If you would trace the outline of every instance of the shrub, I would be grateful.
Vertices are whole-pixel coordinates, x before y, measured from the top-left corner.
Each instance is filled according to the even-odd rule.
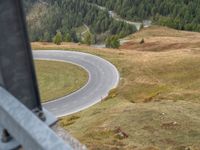
[[[106,47],[109,48],[119,48],[120,46],[120,42],[118,37],[116,36],[111,36],[107,38],[106,41]]]
[[[144,44],[145,42],[143,38],[140,42],[140,44]]]
[[[54,36],[53,41],[55,44],[60,45],[62,41],[62,35],[60,31],[57,31],[56,35]]]

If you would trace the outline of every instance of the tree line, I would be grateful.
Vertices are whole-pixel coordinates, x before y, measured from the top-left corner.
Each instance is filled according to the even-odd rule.
[[[104,41],[107,36],[117,35],[119,37],[124,37],[132,33],[138,31],[134,25],[127,24],[126,22],[114,20],[109,14],[108,11],[100,9],[96,6],[89,4],[87,0],[56,0],[58,1],[50,0],[46,0],[47,5],[38,4],[38,1],[34,0],[25,0],[25,3],[27,15],[28,27],[31,41],[52,41],[56,34],[62,34],[62,40],[65,41],[79,42],[82,40],[78,34],[77,36],[76,28],[81,26],[85,24],[90,28],[90,32],[92,35],[87,34],[86,39],[90,39],[94,42],[99,42],[96,40],[99,35],[104,35]],[[92,42],[87,41],[88,44]],[[93,40],[90,38],[95,38]]]
[[[155,24],[157,24],[170,27],[181,30],[197,31],[200,32],[200,1],[198,0],[87,0],[88,2],[97,4],[108,8],[109,9],[114,11],[123,18],[125,18],[132,21],[140,21],[144,20],[149,19],[153,20]]]

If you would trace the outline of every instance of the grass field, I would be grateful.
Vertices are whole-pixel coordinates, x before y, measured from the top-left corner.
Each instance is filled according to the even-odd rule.
[[[86,46],[69,43],[64,43],[59,46],[54,45],[50,43],[32,43],[34,49],[65,49],[76,50],[91,53],[102,57],[110,61],[117,66],[121,76],[119,87],[111,91],[108,97],[100,103],[86,110],[76,114],[62,118],[58,123],[92,150],[182,150],[188,149],[195,150],[199,150],[200,144],[200,78],[200,49],[199,45],[200,41],[200,33],[182,32],[162,27],[155,27],[153,26],[129,37],[130,41],[117,50],[111,49],[97,49]],[[146,40],[144,44],[139,44],[142,37]]]
[[[71,93],[77,90],[86,84],[87,80],[88,80],[88,76],[87,72],[83,69],[77,66],[70,64],[62,62],[48,61],[44,61],[38,60],[34,63],[36,64],[36,69],[39,83],[39,87],[41,96],[42,102],[44,102],[58,98]]]

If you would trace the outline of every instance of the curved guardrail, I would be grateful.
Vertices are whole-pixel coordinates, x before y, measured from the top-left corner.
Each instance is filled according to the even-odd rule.
[[[13,140],[12,139],[10,144],[2,143],[0,143],[0,149],[5,150],[7,150],[15,148],[19,146],[19,144],[22,145],[23,149],[28,150],[72,150],[72,146],[65,144],[63,140],[56,135],[50,128],[33,113],[13,96],[4,89],[5,88],[0,87],[0,123],[2,127],[7,129],[8,131],[14,139]]]

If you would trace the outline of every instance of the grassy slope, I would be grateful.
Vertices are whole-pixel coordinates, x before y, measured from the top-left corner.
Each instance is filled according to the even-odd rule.
[[[77,90],[83,86],[87,82],[88,78],[87,72],[81,68],[77,66],[74,65],[61,62],[47,61],[36,61],[36,69],[39,82],[39,85],[41,96],[42,101],[45,102],[51,100],[67,95]]]
[[[81,45],[66,43],[58,47],[52,44],[48,43],[43,44],[39,43],[33,43],[33,48],[54,49],[69,49],[82,51],[92,53],[107,59],[116,65],[121,75],[121,80],[118,88],[112,91],[107,99],[100,103],[84,111],[71,116],[65,117],[60,120],[60,125],[65,128],[82,142],[86,144],[91,149],[133,149],[148,150],[159,149],[180,150],[190,146],[197,149],[200,147],[200,121],[199,117],[200,113],[200,66],[200,49],[198,45],[200,41],[200,34],[188,32],[182,32],[166,28],[156,27],[152,27],[144,30],[129,38],[133,41],[123,46],[118,50],[106,49],[97,49]],[[145,44],[142,45],[138,44],[141,38],[145,38]],[[128,134],[128,138],[123,137],[123,132]],[[162,46],[167,48],[162,50]],[[178,43],[178,47],[174,46]],[[152,45],[151,48],[148,44]]]

